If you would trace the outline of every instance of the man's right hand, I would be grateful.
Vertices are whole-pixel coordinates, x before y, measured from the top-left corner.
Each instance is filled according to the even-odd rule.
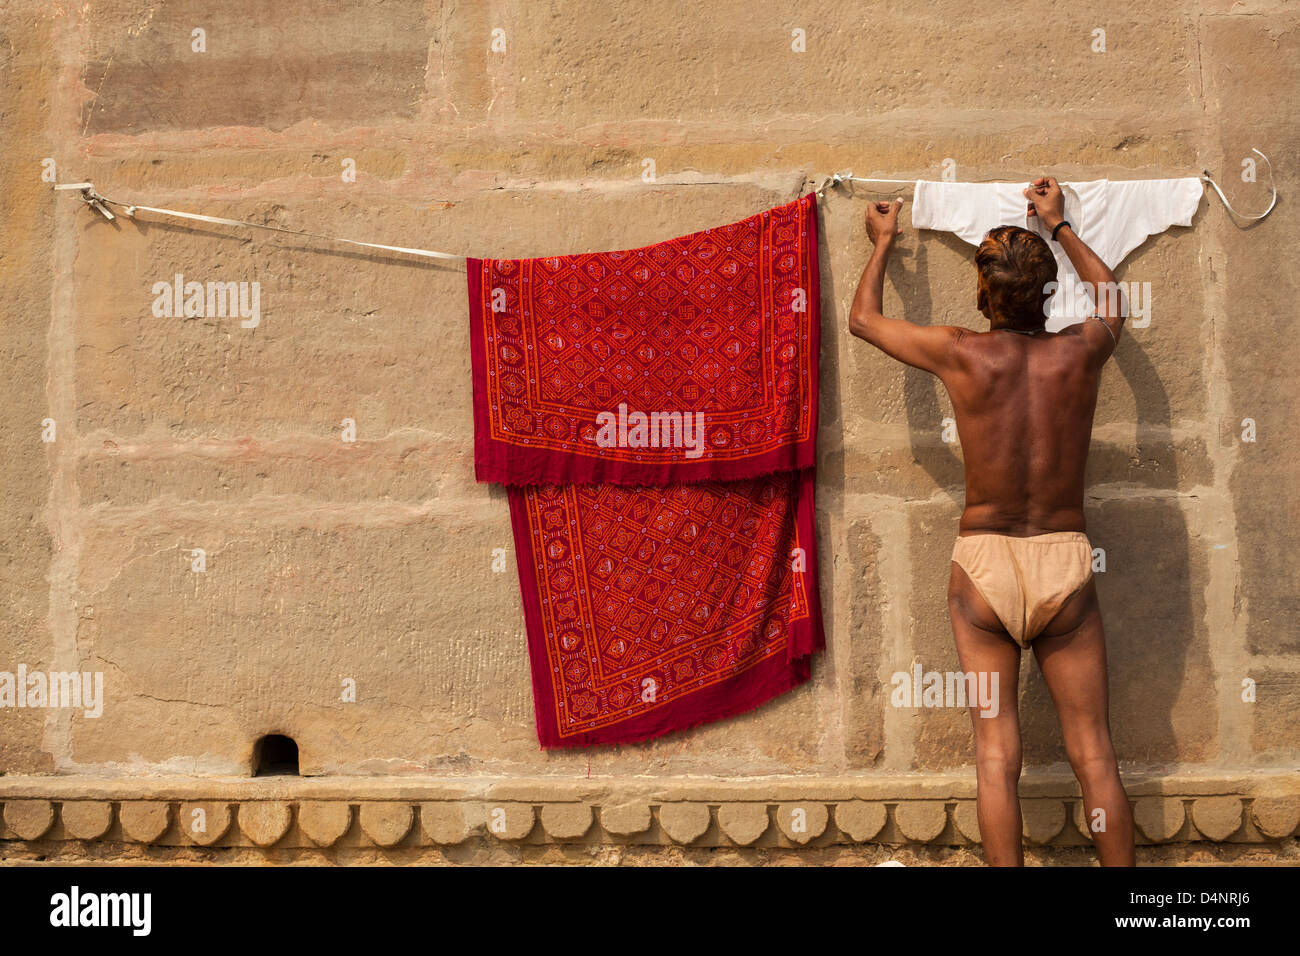
[[[1044,227],[1051,232],[1064,218],[1064,195],[1056,179],[1052,177],[1041,177],[1022,192],[1028,201],[1027,216],[1037,216]]]
[[[902,199],[897,199],[891,202],[873,202],[868,205],[866,220],[867,234],[875,246],[889,245],[902,231],[897,224],[899,211],[903,203]]]

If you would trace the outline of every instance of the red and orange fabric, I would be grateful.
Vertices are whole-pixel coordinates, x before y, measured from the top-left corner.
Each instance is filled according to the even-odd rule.
[[[811,195],[733,224],[638,249],[525,260],[468,260],[477,478],[508,485],[527,630],[539,740],[545,748],[633,742],[749,710],[809,678],[811,654],[824,645],[818,590],[813,502],[820,318],[815,196]],[[703,440],[691,450],[671,442],[610,445],[598,436],[617,410],[695,415]]]

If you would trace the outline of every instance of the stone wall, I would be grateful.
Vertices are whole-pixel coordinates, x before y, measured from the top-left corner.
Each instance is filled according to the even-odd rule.
[[[639,746],[547,753],[537,747],[513,546],[502,489],[475,484],[463,269],[315,241],[141,216],[109,222],[41,178],[48,159],[62,182],[92,180],[105,196],[325,234],[481,255],[524,256],[637,246],[743,217],[797,197],[831,172],[937,179],[947,159],[960,179],[1165,177],[1213,170],[1239,209],[1268,203],[1267,174],[1243,183],[1242,163],[1257,146],[1272,159],[1282,200],[1266,222],[1243,229],[1208,195],[1193,224],[1151,238],[1117,270],[1122,281],[1151,283],[1151,325],[1127,333],[1103,383],[1089,468],[1088,530],[1108,559],[1099,586],[1109,640],[1114,734],[1145,842],[1262,844],[1291,855],[1300,814],[1300,570],[1296,357],[1300,13],[1286,2],[960,4],[489,2],[12,2],[0,14],[0,190],[5,206],[3,376],[0,670],[102,671],[106,703],[97,719],[66,709],[0,709],[0,839],[53,844],[440,847],[474,839],[699,846],[972,845],[972,738],[964,710],[892,708],[888,680],[897,671],[958,669],[943,598],[962,492],[960,447],[943,441],[943,387],[847,335],[847,311],[865,255],[864,200],[894,195],[859,186],[828,191],[822,205],[823,394],[818,503],[828,648],[807,685],[751,714]],[[911,230],[889,268],[886,309],[915,321],[977,325],[970,248],[951,235]],[[1084,843],[1052,705],[1028,657],[1021,689],[1030,840],[1066,850]],[[191,280],[260,283],[261,319],[155,317],[154,283]],[[271,732],[296,740],[304,781],[249,780],[255,741]],[[197,840],[185,825],[198,802],[224,825]],[[498,804],[510,804],[508,831],[482,828]],[[790,832],[792,806],[817,825]]]

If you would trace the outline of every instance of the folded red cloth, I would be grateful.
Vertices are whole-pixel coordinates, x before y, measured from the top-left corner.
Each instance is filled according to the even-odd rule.
[[[811,195],[743,221],[635,250],[524,260],[468,260],[477,480],[507,483],[525,614],[539,739],[545,748],[637,741],[751,709],[809,678],[812,653],[823,647],[813,501],[820,319],[815,196]]]
[[[815,195],[740,221],[639,249],[522,260],[468,260],[477,478],[483,482],[660,484],[676,480],[721,480],[814,466],[820,317]],[[635,435],[638,414],[647,418],[642,436]],[[671,416],[692,415],[679,426]]]
[[[805,470],[725,483],[677,484],[655,488],[568,485],[509,490],[529,644],[537,730],[542,746],[554,747],[637,741],[749,710],[809,678],[812,653],[824,646],[817,582],[813,471]]]

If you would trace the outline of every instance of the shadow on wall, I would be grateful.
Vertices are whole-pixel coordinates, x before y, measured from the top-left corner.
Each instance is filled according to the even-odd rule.
[[[1180,741],[1174,727],[1174,710],[1185,683],[1188,652],[1200,618],[1193,607],[1189,530],[1179,500],[1151,497],[1150,490],[1178,490],[1179,478],[1175,449],[1168,449],[1168,463],[1126,498],[1084,498],[1092,546],[1105,549],[1107,572],[1097,576],[1108,649],[1112,731],[1120,761],[1143,763],[1203,759],[1213,754],[1200,752],[1195,739]],[[963,461],[955,446],[941,441],[943,411],[937,378],[920,370],[904,366],[904,397],[912,458],[960,510],[964,503]],[[1102,381],[1102,390],[1116,386],[1115,368],[1134,396],[1138,452],[1153,428],[1166,436],[1172,423],[1170,401],[1159,374],[1136,336],[1125,334]],[[889,278],[896,288],[908,290],[903,297],[903,318],[919,324],[930,324],[935,313],[927,250],[928,242],[939,241],[970,261],[974,247],[949,234],[922,233],[913,250],[899,250],[889,263]],[[1021,718],[1026,764],[1052,764],[1066,761],[1055,710],[1039,670],[1026,662],[1022,677]],[[975,312],[973,265],[966,326],[982,330],[985,320]],[[1097,474],[1090,468],[1090,486],[1124,479],[1124,474]],[[946,588],[946,578],[916,583],[921,588]],[[1128,453],[1108,457],[1127,463]]]
[[[921,370],[904,365],[904,399],[912,457],[932,478],[938,487],[960,508],[964,500],[964,462],[954,446],[941,441],[943,411],[938,393],[943,387],[937,378]],[[903,301],[903,318],[917,324],[930,325],[935,314],[926,241],[919,240],[912,251],[891,259],[889,266],[890,278],[898,287],[908,287],[912,292]],[[964,256],[969,256],[972,247],[947,233],[938,235],[938,240]],[[972,271],[971,311],[974,300]]]
[[[829,455],[818,452],[815,519],[818,547],[818,571],[824,630],[827,642],[826,652],[814,656],[813,666],[818,685],[827,687],[827,693],[838,694],[844,692],[835,681],[832,656],[842,652],[849,656],[849,641],[837,641],[836,613],[837,573],[835,530],[843,527],[845,474],[843,444],[843,421],[840,394],[841,381],[837,343],[841,320],[833,291],[832,259],[826,241],[825,208],[818,211],[819,227],[817,231],[820,322],[818,449],[834,449]]]
[[[1201,616],[1195,612],[1191,584],[1191,543],[1187,520],[1178,499],[1150,497],[1149,490],[1177,491],[1179,480],[1176,453],[1170,448],[1168,465],[1126,499],[1084,501],[1093,546],[1106,549],[1107,573],[1098,575],[1098,590],[1106,632],[1111,694],[1111,729],[1120,761],[1142,762],[1204,759],[1213,755],[1196,751],[1197,740],[1180,740],[1175,730],[1173,710],[1185,685],[1188,655]],[[1136,336],[1125,334],[1111,362],[1134,395],[1139,454],[1146,432],[1154,425],[1166,430],[1172,425],[1169,398],[1156,369]],[[1104,373],[1102,388],[1115,381],[1114,372]]]

